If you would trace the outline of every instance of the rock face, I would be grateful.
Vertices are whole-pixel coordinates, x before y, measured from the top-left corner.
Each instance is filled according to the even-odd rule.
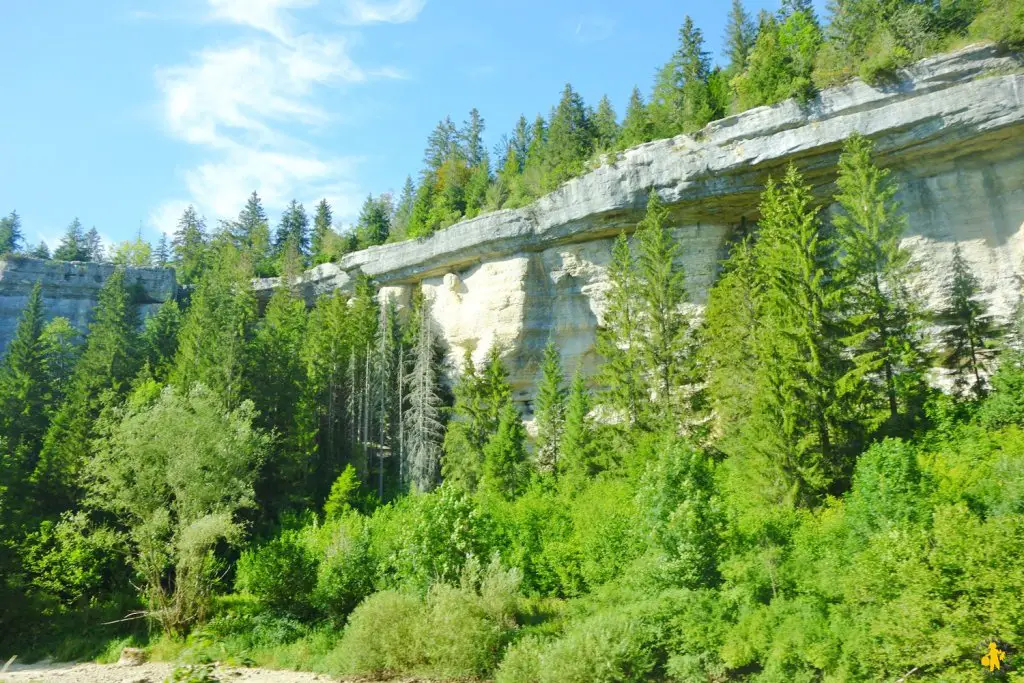
[[[31,291],[36,281],[41,283],[47,320],[59,316],[67,317],[78,330],[86,331],[99,291],[114,269],[112,264],[45,261],[33,258],[18,256],[0,260],[0,349],[5,348],[13,335],[22,310],[27,303]],[[127,268],[125,283],[136,288],[141,314],[148,317],[160,304],[176,295],[177,291],[174,270],[167,268]]]
[[[907,241],[921,267],[918,286],[934,306],[940,302],[953,244],[959,242],[980,278],[996,313],[1007,316],[1019,298],[1024,248],[1024,60],[987,44],[919,62],[901,73],[896,81],[876,88],[859,81],[825,91],[806,106],[792,101],[750,111],[712,123],[696,135],[656,141],[628,150],[523,209],[500,211],[454,225],[425,239],[375,247],[348,255],[337,265],[323,266],[304,275],[302,286],[309,301],[321,292],[346,287],[359,272],[369,275],[402,304],[417,286],[433,301],[433,313],[455,360],[468,348],[479,361],[493,343],[503,347],[517,399],[528,407],[538,376],[541,349],[550,337],[560,348],[566,369],[593,370],[595,330],[603,314],[611,245],[618,232],[632,230],[641,217],[651,187],[670,205],[673,233],[679,242],[693,302],[702,305],[736,227],[756,221],[759,196],[768,177],[793,162],[801,169],[828,211],[841,143],[856,131],[874,140],[880,164],[893,170],[908,221]],[[274,282],[262,281],[258,286],[267,292]]]

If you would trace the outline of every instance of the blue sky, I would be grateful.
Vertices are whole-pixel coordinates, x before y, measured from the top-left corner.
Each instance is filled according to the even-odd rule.
[[[281,208],[293,197],[310,207],[323,196],[332,201],[339,226],[353,221],[366,194],[400,189],[406,175],[418,172],[427,133],[448,113],[459,123],[475,105],[486,119],[488,146],[512,128],[519,114],[547,113],[568,81],[593,105],[607,92],[621,117],[633,84],[647,92],[654,72],[672,53],[683,17],[689,12],[704,32],[708,48],[719,60],[728,2],[565,0],[118,0],[8,1],[0,9],[0,40],[6,57],[0,62],[3,110],[0,128],[0,213],[18,210],[28,241],[46,240],[51,248],[75,215],[110,241],[131,238],[140,228],[148,240],[170,231],[185,205],[193,202],[210,223],[236,214],[250,191],[258,190],[275,224]],[[777,9],[777,0],[747,0],[748,10]]]

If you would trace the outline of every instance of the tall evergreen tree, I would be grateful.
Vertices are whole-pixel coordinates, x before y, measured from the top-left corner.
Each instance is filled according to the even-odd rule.
[[[440,464],[444,431],[442,420],[442,400],[438,389],[439,371],[435,349],[436,339],[433,320],[428,302],[424,301],[419,312],[419,331],[417,335],[412,370],[406,378],[408,408],[404,416],[404,447],[407,459],[411,466],[411,481],[417,490],[429,491],[437,484],[440,474]]]
[[[590,397],[582,373],[577,369],[573,378],[566,402],[564,426],[559,443],[559,452],[557,469],[559,476],[571,490],[581,488],[584,482],[598,472],[599,465],[593,437],[593,427],[590,423]]]
[[[565,181],[579,174],[583,170],[584,164],[594,150],[594,125],[589,116],[581,95],[567,83],[564,87],[560,101],[553,114],[547,132],[547,139],[544,152],[545,166],[545,189],[553,189]]]
[[[297,253],[304,258],[310,252],[309,221],[303,205],[293,199],[283,213],[275,235],[274,248],[279,258],[284,254],[289,244],[293,246]]]
[[[956,244],[954,248],[949,280],[946,286],[946,307],[938,314],[938,321],[944,328],[942,339],[944,348],[943,365],[950,370],[954,379],[954,386],[958,393],[968,389],[977,397],[985,396],[987,388],[986,377],[989,366],[995,355],[995,341],[1001,334],[1001,329],[989,312],[988,304],[980,297],[981,291],[980,283],[963,256],[960,245]]]
[[[745,9],[742,0],[732,0],[726,31],[724,53],[729,60],[728,67],[729,73],[738,74],[746,67],[747,60],[756,38],[756,28],[749,14]]]
[[[47,426],[46,403],[46,393],[47,389],[43,340],[44,315],[41,283],[36,282],[31,291],[28,301],[19,318],[14,335],[7,347],[0,373],[0,434],[10,452],[17,453],[23,449],[36,455]]]
[[[192,205],[186,208],[178,222],[172,241],[175,268],[178,282],[183,285],[191,285],[197,283],[204,270],[207,251],[205,223],[197,214]]]
[[[68,319],[63,317],[55,317],[43,329],[41,337],[46,375],[45,385],[48,389],[48,407],[49,411],[63,402],[69,388],[75,366],[82,351],[81,333],[73,327]]]
[[[481,487],[486,493],[508,500],[515,498],[524,491],[529,481],[530,472],[525,444],[526,433],[518,411],[514,404],[510,401],[504,404],[500,412],[497,428],[485,446]]]
[[[33,478],[37,485],[40,510],[49,516],[70,508],[81,494],[83,482],[80,475],[90,455],[92,439],[97,435],[97,419],[104,408],[125,394],[138,368],[138,317],[136,307],[126,286],[123,268],[117,268],[108,278],[99,293],[85,348],[75,367],[66,399],[56,413],[46,434]]]
[[[614,149],[618,141],[619,131],[616,114],[609,99],[605,94],[600,100],[596,111],[593,117],[593,123],[595,138],[595,149],[607,151]]]
[[[542,374],[537,393],[536,401],[535,420],[537,428],[536,447],[536,460],[538,468],[542,473],[550,473],[554,471],[558,458],[558,453],[565,421],[566,395],[565,380],[561,363],[560,353],[553,341],[549,341],[545,348],[541,369]]]
[[[257,191],[253,191],[235,221],[225,224],[225,237],[230,239],[237,248],[248,258],[256,275],[267,276],[275,274],[269,221]]]
[[[639,253],[636,262],[636,292],[637,318],[641,332],[637,337],[640,362],[646,387],[644,398],[652,398],[654,413],[662,418],[678,416],[681,412],[683,400],[691,397],[696,382],[688,368],[693,366],[693,343],[690,318],[682,308],[689,300],[685,285],[685,274],[677,263],[678,247],[667,228],[668,213],[655,190],[651,190],[646,213],[635,234]]]
[[[333,217],[332,208],[325,197],[317,205],[316,212],[314,217],[312,234],[310,240],[310,246],[311,264],[316,265],[328,262],[332,259],[333,255],[328,252],[330,236],[333,231]]]
[[[85,239],[85,233],[77,216],[69,225],[57,248],[53,253],[54,260],[69,261],[85,261],[89,260],[89,255]]]
[[[45,241],[41,241],[36,246],[28,250],[28,254],[33,257],[46,260],[51,258],[51,255],[48,246]]]
[[[596,349],[604,361],[600,373],[600,381],[606,388],[602,400],[610,407],[621,414],[629,427],[639,422],[643,395],[643,383],[640,371],[640,334],[638,304],[635,297],[639,290],[629,241],[624,233],[619,235],[612,250],[612,259],[608,269],[609,288],[607,294],[607,302],[602,321],[597,330]]]
[[[160,267],[164,267],[168,265],[171,257],[168,243],[166,235],[161,234],[156,247],[153,251],[152,258],[153,265]]]
[[[395,208],[395,212],[392,224],[391,231],[397,239],[404,239],[408,236],[408,232],[413,211],[416,194],[416,189],[411,176],[407,176]]]
[[[477,108],[473,108],[469,114],[469,119],[463,123],[463,127],[459,134],[462,147],[465,151],[466,161],[472,168],[483,163],[487,155],[482,139],[485,123]]]
[[[887,404],[890,420],[919,408],[926,388],[924,374],[926,369],[922,351],[920,306],[910,297],[910,253],[900,245],[906,221],[894,199],[897,189],[887,170],[879,169],[872,161],[872,144],[856,134],[848,141],[840,158],[837,201],[841,209],[832,221],[838,232],[838,277],[845,290],[844,313],[851,333],[845,342],[852,350],[854,365],[841,388],[853,381],[857,387],[869,388]]]
[[[649,106],[655,137],[670,137],[679,133],[699,129],[721,113],[715,110],[708,82],[711,71],[710,58],[704,50],[703,35],[688,15],[679,33],[679,46],[672,58],[662,69],[657,77],[651,102]]]
[[[516,126],[513,132],[511,142],[511,146],[516,158],[518,168],[522,169],[526,162],[527,157],[532,141],[532,130],[525,116],[521,115],[517,121]]]
[[[849,388],[842,394],[838,393],[839,381],[849,370],[836,325],[841,289],[831,274],[835,249],[834,240],[821,224],[810,190],[797,170],[791,165],[780,184],[770,180],[761,199],[761,236],[755,248],[759,276],[757,360],[758,372],[752,423],[757,433],[773,436],[763,440],[758,450],[767,456],[791,499],[807,504],[850,474],[851,459],[847,433],[851,419],[851,400],[858,393]]]
[[[619,137],[619,147],[623,149],[637,145],[652,140],[654,136],[648,109],[638,88],[634,87],[628,104]]]
[[[181,323],[181,312],[175,299],[169,299],[161,305],[156,314],[146,319],[141,336],[141,352],[143,361],[148,365],[152,378],[164,384],[168,379],[173,368],[178,345],[178,334]]]
[[[8,215],[0,219],[0,255],[17,252],[20,248],[23,239],[23,235],[21,229],[21,220],[17,212],[12,210]]]
[[[251,289],[252,271],[241,253],[230,244],[223,244],[211,258],[211,263],[196,287],[180,330],[178,351],[170,381],[186,393],[195,383],[201,383],[219,397],[226,409],[233,409],[239,405],[245,393],[248,342],[251,338],[257,310],[255,299]]]
[[[390,234],[391,220],[390,203],[385,194],[375,199],[372,195],[368,195],[361,210],[356,227],[356,232],[360,248],[386,243]]]
[[[95,227],[91,227],[84,235],[84,248],[86,260],[96,262],[106,261],[101,237]],[[141,243],[141,234],[138,239]]]

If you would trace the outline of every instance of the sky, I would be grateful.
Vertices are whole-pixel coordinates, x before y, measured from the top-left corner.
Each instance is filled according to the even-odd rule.
[[[672,54],[684,16],[690,14],[704,33],[708,51],[720,62],[728,1],[628,0],[92,0],[0,0],[0,109],[0,213],[18,210],[28,242],[46,241],[52,250],[74,216],[110,241],[169,234],[186,206],[193,203],[212,228],[218,219],[235,217],[251,191],[259,192],[273,224],[293,197],[310,209],[323,196],[331,202],[339,228],[354,221],[366,194],[400,190],[406,176],[418,174],[428,133],[447,114],[460,124],[473,106],[485,117],[488,147],[512,129],[519,115],[547,114],[568,81],[593,105],[607,93],[621,118],[633,85],[648,93],[655,72]],[[779,6],[777,0],[746,0],[750,14]]]

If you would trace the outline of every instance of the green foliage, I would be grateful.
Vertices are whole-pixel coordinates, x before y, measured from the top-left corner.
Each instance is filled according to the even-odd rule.
[[[602,468],[602,464],[595,441],[590,416],[590,398],[583,375],[577,370],[574,376],[564,410],[565,414],[564,423],[558,448],[557,471],[565,486],[572,487],[580,487],[584,482],[598,473]]]
[[[298,532],[287,530],[263,545],[243,552],[237,563],[236,588],[253,596],[265,607],[278,613],[300,617],[308,614],[311,608],[311,598],[317,582],[317,562],[302,542]]]
[[[360,483],[355,468],[348,464],[332,485],[327,499],[324,505],[324,515],[328,521],[338,519],[351,510],[356,500],[356,495],[360,487]]]
[[[483,467],[480,487],[484,492],[509,499],[517,496],[524,490],[530,475],[525,442],[526,433],[517,408],[509,401],[504,404],[500,414],[496,430],[483,449]]]
[[[173,237],[172,244],[176,277],[179,284],[190,285],[197,283],[206,265],[206,238],[205,223],[197,214],[194,208],[190,205],[184,212],[178,223]]]
[[[819,27],[807,13],[797,11],[780,22],[771,16],[763,18],[754,45],[749,54],[747,69],[733,79],[731,83],[736,95],[738,109],[743,110],[762,105],[774,104],[793,97],[806,101],[813,95],[814,91],[811,75],[817,53],[822,39]]]
[[[536,448],[536,459],[538,469],[543,472],[552,472],[555,468],[558,457],[558,451],[564,427],[566,405],[566,395],[560,353],[552,340],[545,347],[541,370],[542,376],[538,387],[535,412],[537,429]]]
[[[218,396],[197,384],[186,395],[168,386],[153,399],[153,392],[142,386],[124,408],[117,410],[97,456],[88,465],[94,505],[116,516],[129,531],[132,564],[143,578],[149,615],[172,634],[182,634],[205,615],[217,565],[212,551],[220,544],[236,545],[241,541],[244,527],[236,515],[254,503],[252,484],[267,447],[268,438],[253,428],[254,414],[252,403],[245,402],[231,412],[225,410]],[[173,588],[168,588],[167,575],[173,569]]]
[[[21,228],[21,221],[16,211],[12,210],[10,214],[0,219],[0,255],[15,253],[20,249],[20,244],[23,239]]]
[[[177,666],[165,681],[165,683],[218,683],[221,679],[215,675],[215,666],[211,663],[203,663],[199,664],[190,664]]]

